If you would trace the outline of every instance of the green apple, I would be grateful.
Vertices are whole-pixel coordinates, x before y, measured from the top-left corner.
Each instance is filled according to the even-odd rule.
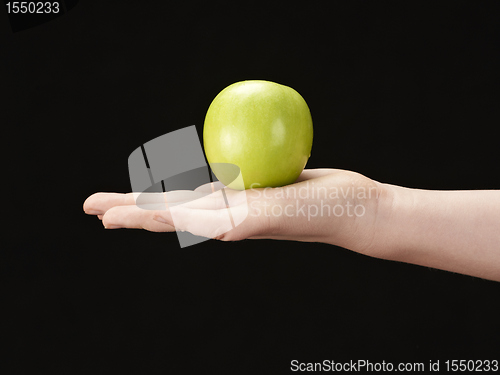
[[[216,177],[228,187],[239,190],[251,188],[276,187],[287,185],[294,182],[305,167],[311,152],[313,136],[312,120],[309,108],[300,94],[292,88],[272,82],[260,80],[249,80],[232,84],[220,92],[210,105],[205,118],[203,135],[206,157]],[[222,166],[238,166],[243,181],[235,180],[230,168]]]

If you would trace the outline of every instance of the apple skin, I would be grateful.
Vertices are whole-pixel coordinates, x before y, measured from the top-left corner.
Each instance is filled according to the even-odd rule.
[[[203,134],[204,146],[207,159],[216,177],[228,187],[240,190],[251,188],[278,187],[293,183],[303,170],[310,156],[313,138],[312,118],[308,106],[300,94],[292,88],[272,82],[260,80],[249,80],[232,84],[220,92],[210,105],[205,118]],[[239,167],[244,184],[227,177],[227,174],[218,162]]]

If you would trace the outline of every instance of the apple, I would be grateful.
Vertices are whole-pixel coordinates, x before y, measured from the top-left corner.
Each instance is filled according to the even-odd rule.
[[[308,106],[300,94],[292,88],[272,82],[260,80],[249,80],[235,83],[227,87],[218,94],[210,105],[205,118],[203,134],[204,147],[207,159],[215,175],[222,183],[231,188],[241,190],[251,188],[278,187],[293,183],[303,170],[310,156],[313,138],[312,118]],[[234,180],[234,169],[241,171],[242,180]]]

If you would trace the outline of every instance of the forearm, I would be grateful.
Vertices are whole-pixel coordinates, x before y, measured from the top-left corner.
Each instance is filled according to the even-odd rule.
[[[392,185],[383,184],[383,193],[380,198],[376,221],[374,238],[371,248],[374,253],[388,259],[421,265],[470,275],[492,280],[500,281],[500,191],[487,190],[467,191],[436,191],[404,188]]]

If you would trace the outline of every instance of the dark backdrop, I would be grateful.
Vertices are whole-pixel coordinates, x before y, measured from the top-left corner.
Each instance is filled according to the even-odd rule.
[[[121,366],[134,374],[218,369],[222,373],[277,373],[290,371],[290,361],[379,359],[388,361],[446,359],[498,358],[500,346],[498,317],[500,284],[458,274],[366,257],[334,246],[278,241],[207,242],[180,250],[175,234],[158,234],[135,230],[104,230],[99,220],[82,214],[84,198],[97,191],[130,191],[126,158],[138,145],[170,131],[195,124],[202,135],[203,118],[212,99],[227,85],[245,79],[270,80],[293,87],[307,100],[313,116],[315,136],[309,167],[329,167],[355,170],[381,182],[428,189],[499,189],[498,162],[500,35],[498,2],[459,1],[447,2],[281,2],[205,2],[99,1],[81,0],[66,14],[38,26],[14,33],[2,8],[1,16],[1,122],[3,131],[3,243],[1,249],[2,306],[8,349],[4,354],[10,373],[39,373],[106,374]]]

